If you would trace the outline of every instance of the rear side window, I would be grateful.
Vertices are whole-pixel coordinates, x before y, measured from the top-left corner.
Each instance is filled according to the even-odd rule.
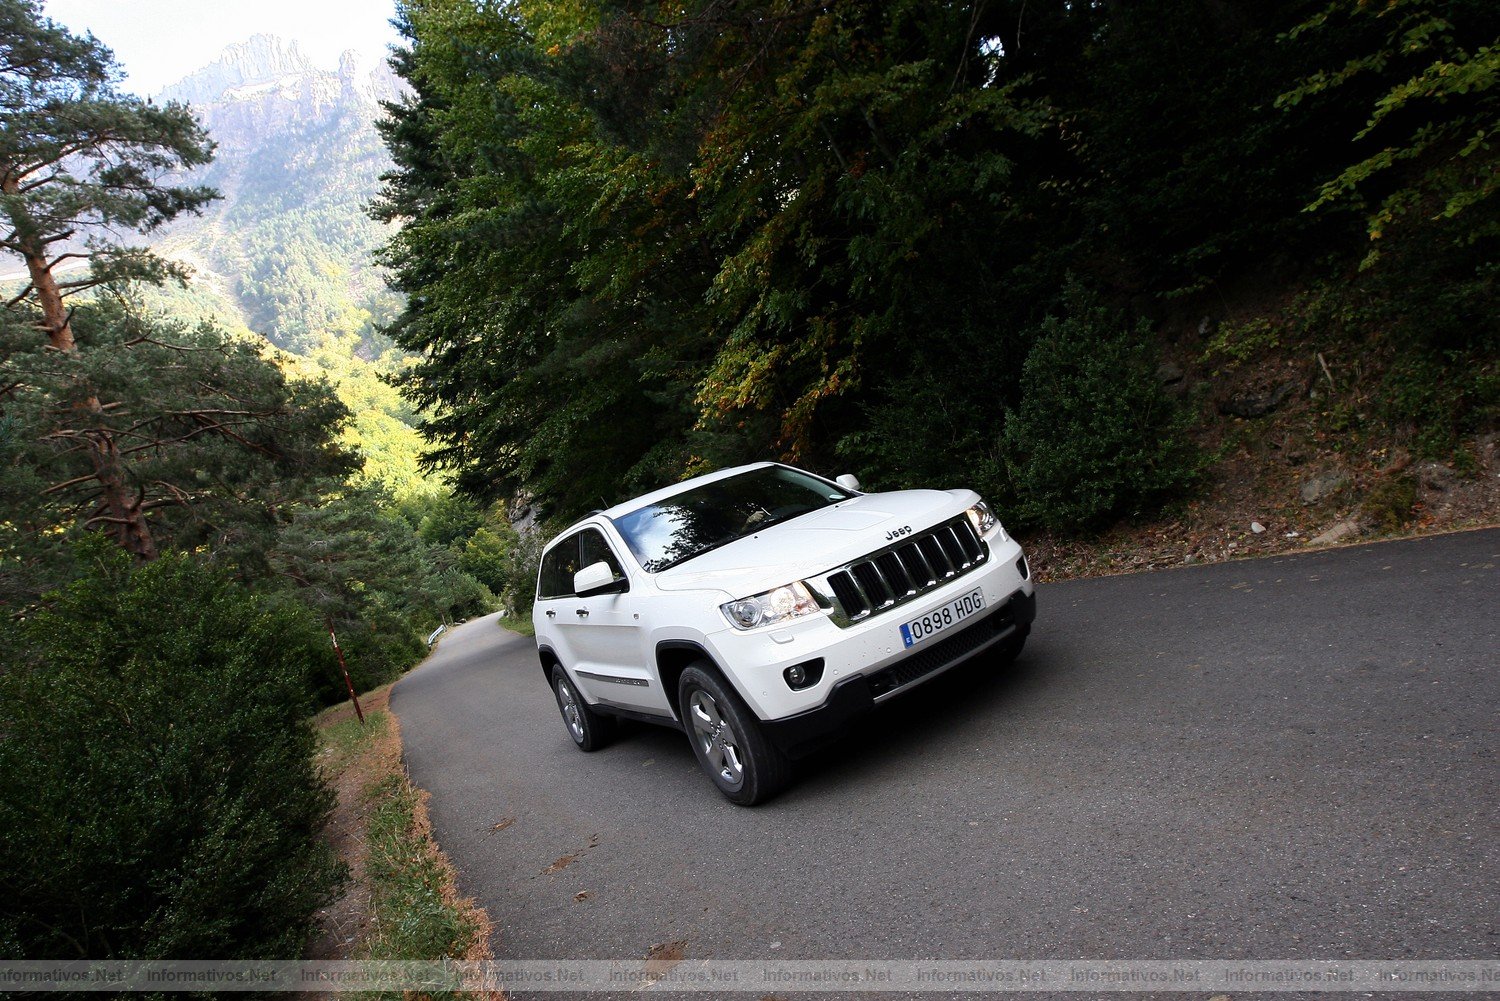
[[[580,533],[568,537],[546,553],[542,559],[539,576],[538,598],[566,597],[574,593],[574,576],[582,566],[580,562]]]
[[[617,578],[624,575],[622,568],[601,532],[593,529],[587,529],[581,533],[581,547],[582,551],[580,561],[581,567],[586,567],[598,562],[605,562]]]

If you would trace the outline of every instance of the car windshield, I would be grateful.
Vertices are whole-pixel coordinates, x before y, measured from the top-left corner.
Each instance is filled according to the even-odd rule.
[[[686,490],[613,519],[636,559],[647,572],[662,571],[773,525],[831,505],[854,496],[842,488],[785,466],[764,467]]]

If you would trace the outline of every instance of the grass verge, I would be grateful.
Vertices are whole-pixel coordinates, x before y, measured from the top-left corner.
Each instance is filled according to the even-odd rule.
[[[319,767],[339,799],[326,835],[350,871],[350,881],[340,898],[319,914],[321,932],[310,949],[310,958],[387,960],[488,959],[489,919],[482,909],[457,893],[454,868],[433,840],[426,810],[426,794],[411,783],[401,762],[400,723],[389,709],[390,685],[361,696],[366,721],[361,725],[350,702],[326,709],[315,721],[320,736]],[[500,998],[499,994],[469,994],[462,997]]]
[[[529,614],[518,616],[508,616],[497,619],[496,623],[499,628],[525,636],[534,638],[535,634],[534,625]]]

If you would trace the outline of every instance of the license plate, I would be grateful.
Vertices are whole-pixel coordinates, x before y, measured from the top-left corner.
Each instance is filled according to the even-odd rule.
[[[985,603],[982,590],[977,589],[900,626],[900,631],[905,647],[916,645],[939,633],[952,627],[983,610]]]

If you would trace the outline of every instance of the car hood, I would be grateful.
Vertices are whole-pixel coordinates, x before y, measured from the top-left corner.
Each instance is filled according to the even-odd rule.
[[[911,490],[862,495],[796,518],[708,552],[653,576],[655,584],[663,590],[717,589],[732,597],[742,597],[819,574],[894,543],[887,534],[909,525],[914,534],[961,513],[980,498],[970,490]]]

